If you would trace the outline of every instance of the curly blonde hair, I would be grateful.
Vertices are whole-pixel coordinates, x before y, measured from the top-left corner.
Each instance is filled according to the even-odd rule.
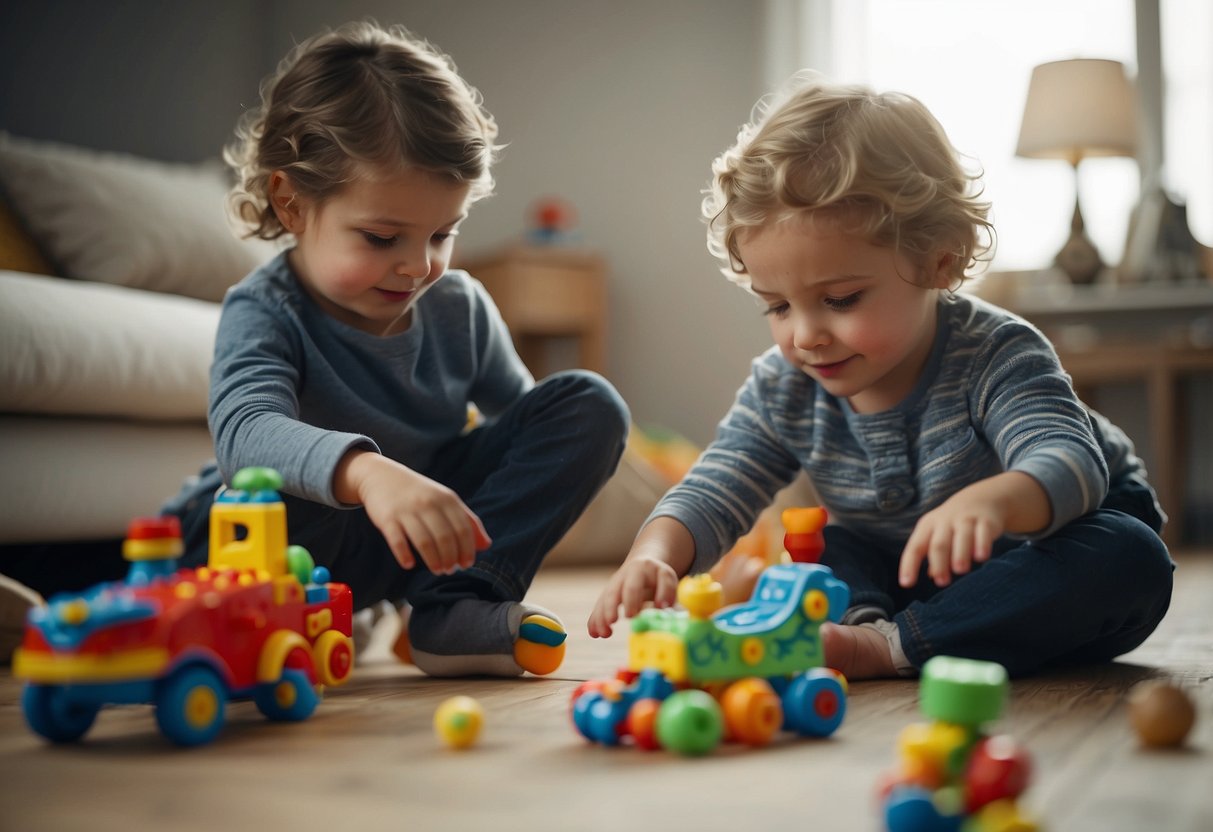
[[[928,254],[945,251],[953,256],[948,270],[953,289],[961,284],[977,261],[987,260],[994,243],[994,227],[988,219],[989,203],[981,201],[980,173],[968,173],[939,123],[918,99],[896,92],[878,94],[864,86],[830,84],[815,74],[798,74],[777,96],[759,102],[753,120],[742,128],[734,145],[713,161],[713,178],[701,208],[708,225],[708,249],[721,263],[721,271],[733,282],[747,288],[750,282],[737,245],[740,231],[807,215],[827,218],[843,229],[878,245],[889,245],[918,265],[924,265]]]
[[[490,169],[498,153],[496,120],[483,108],[481,94],[460,77],[451,59],[401,26],[385,28],[368,19],[321,33],[297,45],[261,85],[261,106],[245,114],[236,128],[236,140],[225,149],[225,160],[235,169],[238,181],[227,199],[231,213],[247,228],[247,236],[273,240],[287,233],[269,203],[269,183],[272,172],[283,170],[300,193],[320,204],[355,178],[360,166],[413,167],[471,184],[470,197],[474,201],[491,195],[494,185]]]

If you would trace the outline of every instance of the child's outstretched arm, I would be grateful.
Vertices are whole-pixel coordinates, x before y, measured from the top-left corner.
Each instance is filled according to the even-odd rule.
[[[415,567],[414,548],[433,574],[447,574],[473,566],[476,551],[487,548],[491,542],[479,518],[468,508],[454,491],[379,453],[356,447],[346,453],[334,472],[333,494],[346,504],[362,504],[371,520],[383,535],[396,559],[404,570]]]
[[[695,543],[690,531],[674,518],[662,516],[654,519],[641,531],[624,561],[613,575],[599,597],[588,621],[588,630],[592,637],[609,637],[612,633],[612,626],[618,619],[621,604],[627,617],[635,616],[650,601],[659,607],[670,607],[676,600],[678,580],[686,573],[694,559]]]
[[[924,559],[928,562],[928,574],[937,586],[948,586],[953,574],[966,574],[974,562],[985,562],[991,555],[994,541],[1004,533],[1031,534],[1049,527],[1052,516],[1052,508],[1046,490],[1031,475],[1018,471],[1009,471],[974,483],[960,490],[942,504],[920,518],[902,553],[899,570],[899,584],[904,587],[914,586]]]

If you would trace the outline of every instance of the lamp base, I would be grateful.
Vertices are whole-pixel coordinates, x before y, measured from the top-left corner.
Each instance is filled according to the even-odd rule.
[[[1054,265],[1062,270],[1068,277],[1071,283],[1078,285],[1088,285],[1094,282],[1104,265],[1098,251],[1085,232],[1084,224],[1077,199],[1071,226],[1071,235],[1055,257]]]
[[[1096,248],[1086,235],[1081,233],[1071,235],[1054,259],[1054,264],[1066,274],[1071,283],[1078,285],[1088,285],[1093,283],[1104,266],[1103,262]]]

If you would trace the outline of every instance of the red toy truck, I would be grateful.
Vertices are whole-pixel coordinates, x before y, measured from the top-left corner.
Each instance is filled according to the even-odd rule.
[[[197,569],[177,568],[182,546],[178,521],[171,517],[135,520],[130,526],[123,553],[131,566],[125,581],[99,584],[80,594],[52,596],[47,606],[30,612],[23,644],[14,657],[13,676],[25,680],[23,711],[33,731],[54,742],[75,742],[90,729],[100,708],[109,704],[152,703],[160,730],[175,743],[188,746],[210,742],[222,728],[226,701],[250,698],[268,719],[296,721],[308,718],[317,706],[323,686],[345,683],[353,669],[352,598],[348,585],[330,582],[327,569],[316,567],[305,548],[287,545],[285,508],[277,491],[282,477],[270,468],[246,468],[217,497],[211,512],[209,564]]]

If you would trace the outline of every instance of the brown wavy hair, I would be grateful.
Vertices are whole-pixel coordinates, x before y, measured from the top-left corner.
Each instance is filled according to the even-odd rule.
[[[285,171],[298,191],[320,204],[354,179],[361,167],[413,167],[471,184],[470,198],[474,201],[489,196],[495,185],[490,171],[498,153],[496,120],[483,107],[481,94],[460,77],[451,59],[401,26],[383,27],[368,19],[321,33],[297,45],[261,85],[261,106],[246,113],[237,126],[235,139],[223,154],[238,176],[228,200],[230,212],[247,228],[246,236],[273,240],[287,233],[269,204],[268,184],[274,170]]]

